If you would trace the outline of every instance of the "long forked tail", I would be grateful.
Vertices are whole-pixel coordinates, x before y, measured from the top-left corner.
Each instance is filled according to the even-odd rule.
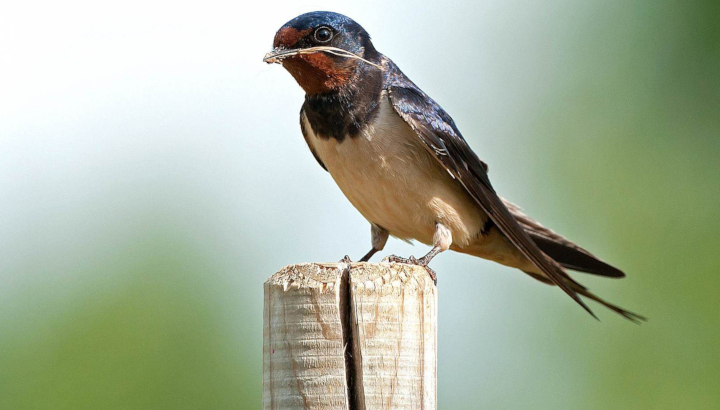
[[[647,318],[638,314],[631,312],[609,302],[608,302],[592,293],[585,287],[568,276],[563,277],[573,291],[581,295],[599,303],[604,306],[636,324],[641,324],[647,321]],[[524,271],[528,275],[539,281],[552,286],[553,283],[543,276],[532,272]],[[591,312],[592,316],[599,320],[597,316]]]
[[[606,277],[619,278],[625,277],[625,273],[601,260],[588,251],[559,234],[545,227],[535,220],[526,215],[519,207],[502,198],[504,204],[516,220],[540,249],[544,252],[546,256],[564,268]],[[626,310],[608,302],[590,292],[587,288],[575,281],[565,273],[563,278],[573,292],[599,303],[629,320],[639,324],[648,320],[644,317]],[[531,272],[525,271],[530,276],[544,283],[553,284],[546,276]],[[590,311],[593,316],[597,317]]]
[[[581,285],[577,286],[572,286],[576,292],[583,296],[595,301],[601,304],[607,308],[615,312],[629,320],[637,324],[640,324],[647,321],[647,318],[638,314],[631,312],[611,303],[606,301],[594,294],[589,291],[588,289]]]

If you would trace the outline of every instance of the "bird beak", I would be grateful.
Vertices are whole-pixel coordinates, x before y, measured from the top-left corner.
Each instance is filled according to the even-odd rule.
[[[382,66],[367,60],[349,51],[335,47],[325,46],[317,46],[313,47],[296,49],[286,49],[278,47],[264,56],[263,61],[269,64],[276,63],[281,64],[284,59],[292,56],[310,54],[319,52],[323,52],[342,57],[356,59],[364,62],[381,70],[385,70]]]
[[[298,54],[299,50],[297,49],[292,49],[276,48],[265,55],[263,59],[263,62],[270,64],[276,63],[281,64],[283,59]]]

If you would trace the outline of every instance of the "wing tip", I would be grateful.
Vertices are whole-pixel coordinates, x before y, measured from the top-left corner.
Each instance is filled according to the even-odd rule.
[[[598,260],[595,261],[599,262],[596,266],[592,267],[580,266],[573,264],[562,264],[562,266],[568,269],[580,272],[596,275],[613,279],[619,279],[624,278],[627,276],[625,272],[606,263]]]
[[[603,261],[594,255],[582,248],[570,242],[564,243],[532,231],[527,232],[539,248],[551,258],[561,264],[564,268],[580,272],[612,278],[622,278],[627,275],[621,270]]]

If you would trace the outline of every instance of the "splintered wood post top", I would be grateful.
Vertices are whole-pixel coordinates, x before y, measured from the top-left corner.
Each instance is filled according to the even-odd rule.
[[[263,410],[325,410],[436,409],[437,319],[437,290],[424,267],[390,263],[308,263],[284,267],[264,284]]]

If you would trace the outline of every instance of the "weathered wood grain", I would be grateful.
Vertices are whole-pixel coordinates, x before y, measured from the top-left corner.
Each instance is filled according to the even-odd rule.
[[[324,264],[310,263],[284,267],[265,283],[263,405],[264,410],[329,409],[363,410],[388,409],[436,409],[437,315],[437,291],[424,268],[400,264],[376,263],[342,263]]]

